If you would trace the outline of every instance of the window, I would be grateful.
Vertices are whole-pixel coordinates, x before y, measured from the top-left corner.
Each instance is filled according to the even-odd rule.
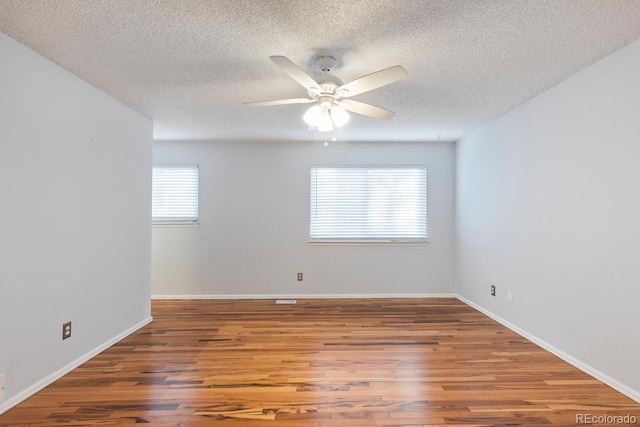
[[[152,224],[198,224],[198,165],[172,166],[153,166],[152,199]]]
[[[392,167],[311,167],[310,242],[426,242],[427,236],[426,168],[422,166],[416,167]]]

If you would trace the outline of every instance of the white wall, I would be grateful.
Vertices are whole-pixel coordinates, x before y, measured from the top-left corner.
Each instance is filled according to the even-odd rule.
[[[148,320],[150,315],[150,219],[152,122],[8,37],[0,33],[0,206],[0,373],[6,373],[6,402],[0,405],[0,412],[23,399],[108,342]],[[67,321],[73,322],[72,338],[61,340],[62,324]]]
[[[457,292],[463,297],[582,363],[593,373],[636,399],[640,400],[640,332],[640,166],[640,41],[637,41],[466,137],[456,144],[456,178]],[[497,285],[497,297],[489,297],[489,284]],[[513,291],[514,304],[506,303],[507,290]]]
[[[326,147],[316,142],[283,143],[273,142],[222,143],[218,142],[154,142],[154,164],[200,164],[200,227],[153,227],[152,295],[266,296],[333,295],[430,294],[453,293],[453,233],[454,147],[452,143],[361,143],[335,142]],[[428,224],[431,243],[427,245],[383,246],[321,246],[308,244],[309,212],[309,172],[312,165],[357,165],[426,164],[428,176]],[[296,282],[296,272],[304,272],[304,282]]]

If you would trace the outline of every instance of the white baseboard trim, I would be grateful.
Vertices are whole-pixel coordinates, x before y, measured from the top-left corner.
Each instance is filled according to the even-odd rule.
[[[221,295],[151,295],[152,300],[176,299],[180,300],[197,299],[236,299],[240,300],[245,299],[328,299],[375,298],[455,298],[457,294],[451,293],[430,293],[428,294],[267,294],[245,295],[229,295],[225,294]]]
[[[131,334],[148,324],[153,320],[151,316],[128,329],[83,355],[24,390],[13,396],[7,399],[4,403],[0,404],[0,415],[46,387],[100,353]]]
[[[597,369],[566,353],[545,341],[513,324],[467,299],[459,295],[455,295],[457,299],[475,309],[494,320],[511,330],[577,368],[635,401],[640,403],[640,392],[633,389],[603,373]]]

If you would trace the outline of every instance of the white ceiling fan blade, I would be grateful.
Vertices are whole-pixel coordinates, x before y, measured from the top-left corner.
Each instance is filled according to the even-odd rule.
[[[295,98],[291,99],[287,99],[267,101],[251,102],[243,103],[244,105],[259,106],[271,106],[276,105],[297,104],[301,104],[315,102],[315,100],[306,98]]]
[[[399,80],[407,76],[407,71],[400,65],[378,71],[368,75],[359,78],[343,85],[336,90],[336,94],[341,97],[348,97],[363,93],[389,84]]]
[[[320,87],[318,83],[310,76],[287,58],[283,56],[270,56],[270,59],[277,65],[287,74],[304,87],[309,91],[320,92]]]
[[[355,113],[375,118],[382,119],[389,119],[393,117],[395,113],[386,109],[369,104],[357,101],[351,100],[342,100],[335,103],[340,106],[346,110]]]

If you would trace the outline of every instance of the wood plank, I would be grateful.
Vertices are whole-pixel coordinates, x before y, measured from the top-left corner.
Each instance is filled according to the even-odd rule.
[[[153,322],[115,345],[0,417],[0,427],[43,426],[91,426],[149,424],[160,427],[204,427],[216,423],[227,426],[332,427],[498,425],[574,425],[578,413],[640,416],[640,405],[615,391],[455,299],[319,299],[299,300],[297,305],[277,305],[271,300],[165,300],[152,302]]]

